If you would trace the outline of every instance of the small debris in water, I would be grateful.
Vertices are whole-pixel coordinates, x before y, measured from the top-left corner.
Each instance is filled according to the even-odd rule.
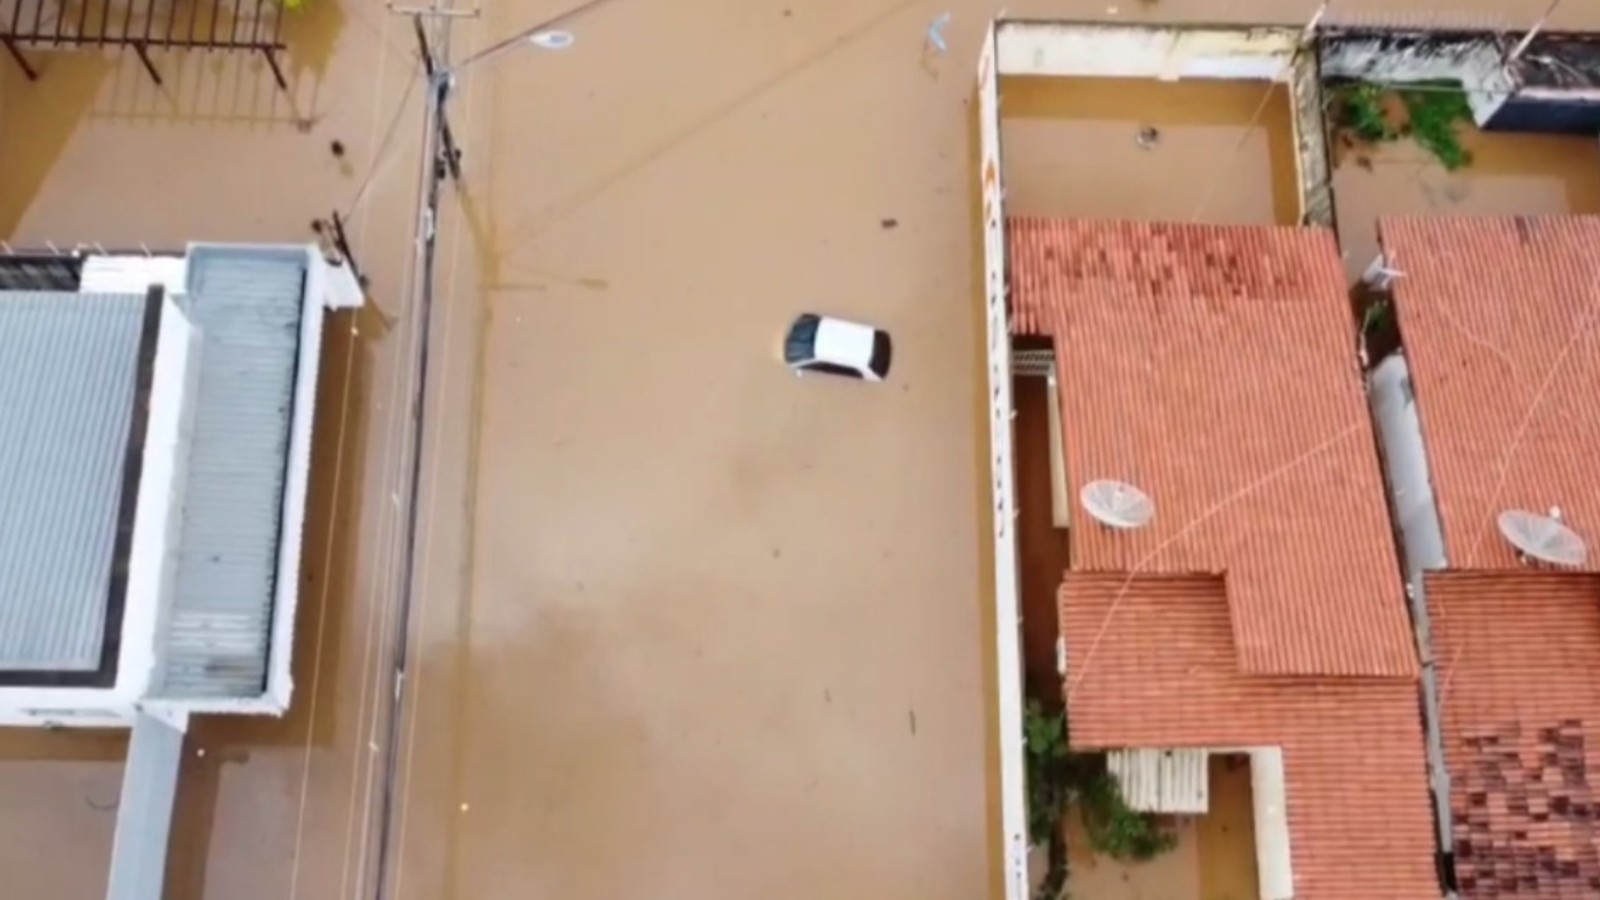
[[[910,732],[914,737],[917,733],[917,719],[914,710],[908,710],[908,717]]]
[[[786,8],[782,10],[783,17],[788,18],[792,17],[793,14],[791,9]]]
[[[470,804],[464,802],[460,804],[460,811],[464,813],[470,810]]]
[[[341,159],[345,157],[346,153],[346,148],[342,141],[337,140],[333,140],[330,145],[330,149],[334,157]]]
[[[896,218],[884,218],[880,220],[880,226],[882,229],[889,230],[898,227],[899,223]]]
[[[947,52],[948,46],[943,32],[948,25],[952,17],[948,11],[936,17],[929,26],[926,37],[927,48],[939,54]]]
[[[1154,149],[1160,143],[1160,133],[1158,129],[1153,126],[1143,126],[1139,130],[1136,136],[1136,142],[1139,147],[1146,150]]]

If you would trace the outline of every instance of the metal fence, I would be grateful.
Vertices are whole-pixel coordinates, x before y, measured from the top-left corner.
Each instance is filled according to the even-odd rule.
[[[282,41],[283,10],[280,0],[0,0],[0,42],[30,81],[39,79],[40,72],[25,51],[132,48],[155,83],[164,83],[152,55],[153,50],[192,50],[261,52],[281,89],[289,89],[277,55],[286,48]]]

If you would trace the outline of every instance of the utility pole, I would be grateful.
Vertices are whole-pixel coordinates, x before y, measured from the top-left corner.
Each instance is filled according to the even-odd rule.
[[[449,102],[460,74],[520,47],[531,46],[548,50],[563,50],[573,45],[573,35],[555,29],[609,0],[589,0],[569,11],[525,29],[458,62],[450,62],[451,26],[456,19],[478,17],[479,10],[462,10],[446,5],[451,0],[433,0],[425,7],[389,7],[393,13],[411,17],[426,80],[420,189],[416,214],[414,288],[409,311],[416,339],[411,415],[408,480],[404,489],[404,536],[390,645],[393,665],[391,690],[385,692],[386,718],[381,755],[381,789],[378,802],[377,845],[371,861],[363,857],[361,866],[373,865],[371,900],[389,900],[396,868],[404,862],[397,855],[396,823],[406,787],[401,771],[406,679],[409,672],[412,613],[416,591],[417,557],[426,414],[430,367],[430,340],[436,284],[436,249],[440,200],[444,181],[461,184],[463,153],[449,120]],[[378,755],[376,732],[372,736],[373,754]]]

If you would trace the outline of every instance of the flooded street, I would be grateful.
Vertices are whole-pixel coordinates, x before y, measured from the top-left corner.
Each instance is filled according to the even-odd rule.
[[[393,898],[864,897],[967,900],[999,894],[989,606],[981,546],[986,499],[971,108],[976,43],[993,7],[976,3],[612,2],[570,24],[578,43],[560,54],[529,49],[463,74],[451,113],[465,153],[465,182],[443,208],[411,648],[398,771],[383,773],[404,531],[415,328],[411,269],[421,110],[411,25],[376,2],[314,0],[290,34],[288,97],[255,57],[160,54],[169,90],[157,91],[133,56],[51,55],[34,85],[0,59],[0,231],[14,245],[176,246],[189,239],[307,241],[313,218],[346,210],[374,306],[328,326],[291,714],[284,721],[204,720],[192,726],[167,884],[171,900],[367,900],[381,874]],[[1263,85],[1126,84],[1006,87],[1013,209],[1075,215],[1270,223],[1295,214],[1286,100]],[[0,858],[19,897],[100,898],[123,753],[117,736],[0,733]],[[788,375],[776,345],[791,317],[809,310],[884,326],[897,343],[893,373],[882,386]],[[1127,2],[1117,17],[1304,22],[1315,2]],[[1585,174],[1529,174],[1485,149],[1479,196],[1592,196]],[[456,58],[565,9],[551,0],[517,0],[454,24]],[[1338,176],[1341,205],[1390,195],[1378,166]],[[1533,20],[1546,2],[1460,2],[1451,14]],[[1014,4],[1011,15],[1106,17],[1104,2]],[[948,53],[924,54],[927,24],[949,9]],[[1600,25],[1600,11],[1568,3],[1557,23]],[[1407,7],[1392,2],[1339,5],[1350,16]],[[1135,142],[1145,124],[1161,132],[1151,150]]]

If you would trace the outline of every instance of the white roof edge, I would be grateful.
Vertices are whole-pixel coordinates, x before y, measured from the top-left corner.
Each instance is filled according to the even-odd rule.
[[[282,715],[290,706],[293,690],[292,655],[302,569],[304,532],[324,326],[324,309],[355,309],[364,303],[364,295],[348,265],[330,265],[316,246],[306,245],[307,271],[302,307],[301,326],[280,531],[278,561],[265,693],[259,702],[239,711]]]
[[[171,296],[162,299],[158,333],[136,505],[116,681],[117,692],[132,702],[146,695],[158,665],[156,656],[172,591],[172,546],[181,514],[181,460],[187,457],[188,416],[193,404],[192,394],[199,367],[200,333]]]
[[[1306,29],[1297,26],[1219,25],[995,18],[997,70],[1001,76],[1096,77],[1216,78],[1282,81],[1288,76],[1287,64],[1301,44]]]

